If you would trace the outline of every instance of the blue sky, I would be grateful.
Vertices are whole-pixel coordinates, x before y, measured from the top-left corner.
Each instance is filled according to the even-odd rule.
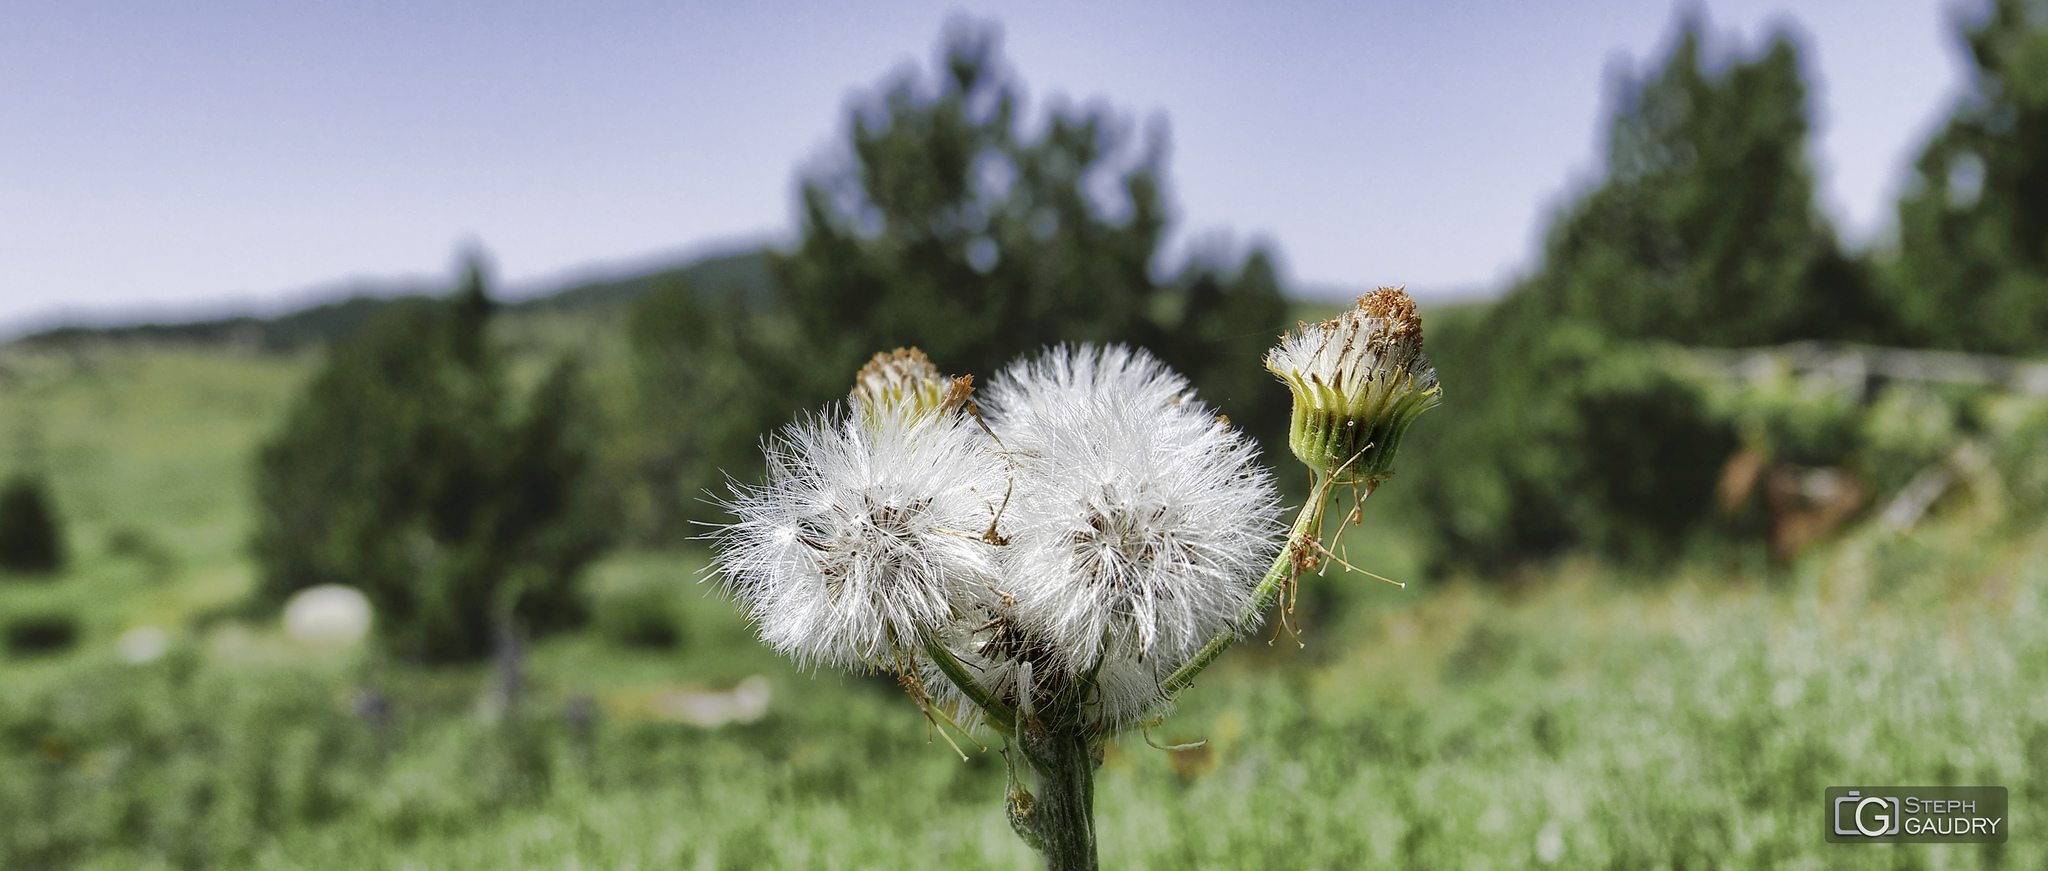
[[[1675,6],[1658,2],[978,3],[410,2],[107,2],[8,0],[0,35],[0,334],[61,321],[106,322],[284,308],[356,283],[443,279],[459,245],[481,243],[514,293],[728,246],[793,239],[797,173],[824,160],[844,131],[846,102],[905,66],[927,66],[949,14],[995,18],[1035,118],[1054,100],[1103,100],[1145,125],[1169,127],[1168,180],[1177,219],[1169,257],[1217,239],[1268,241],[1296,285],[1330,291],[1403,281],[1424,295],[1484,292],[1529,269],[1547,216],[1597,174],[1612,76],[1653,62],[1671,41]],[[1907,164],[1965,82],[1948,6],[1938,2],[1722,1],[1703,4],[1724,50],[1752,50],[1776,26],[1800,33],[1815,106],[1822,204],[1853,243],[1882,239]]]

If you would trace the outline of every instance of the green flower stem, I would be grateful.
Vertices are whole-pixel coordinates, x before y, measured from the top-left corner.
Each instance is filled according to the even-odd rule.
[[[1098,868],[1093,823],[1093,775],[1098,762],[1099,735],[1079,723],[1047,731],[1032,721],[1021,730],[1020,743],[1025,761],[1034,774],[1036,793],[1024,810],[1019,809],[1013,796],[1011,810],[1013,826],[1021,825],[1033,835],[1024,839],[1038,849],[1049,871],[1094,871]]]
[[[1014,710],[983,687],[938,639],[927,633],[921,639],[925,651],[972,703],[983,709],[987,723],[1016,741],[1036,791],[1023,789],[1011,767],[1005,812],[1018,835],[1041,854],[1051,871],[1095,871],[1097,867],[1093,821],[1093,773],[1100,760],[1097,751],[1102,737],[1079,713],[1087,690],[1062,695],[1036,716],[1020,719]]]
[[[1024,718],[981,685],[949,649],[935,637],[927,633],[919,640],[936,665],[985,714],[986,722],[1017,743],[1034,788],[1025,789],[1012,766],[1006,794],[1006,815],[1018,835],[1041,854],[1049,871],[1094,871],[1098,868],[1093,813],[1093,779],[1102,737],[1079,713],[1094,675],[1084,678],[1078,690],[1062,694],[1036,716]],[[1318,474],[1281,550],[1253,592],[1252,600],[1239,614],[1239,625],[1250,625],[1271,607],[1295,569],[1298,555],[1318,537],[1334,477]],[[1194,658],[1162,682],[1162,690],[1169,698],[1190,685],[1196,676],[1236,640],[1236,632],[1224,632],[1207,644]]]
[[[1268,571],[1254,590],[1252,600],[1240,613],[1238,623],[1247,626],[1255,622],[1273,603],[1293,570],[1297,553],[1319,534],[1321,520],[1333,481],[1330,477],[1317,474],[1309,498],[1300,511],[1283,546]],[[1210,641],[1187,663],[1178,669],[1160,685],[1164,695],[1171,698],[1190,685],[1195,677],[1236,641],[1236,633],[1226,631]]]
[[[1004,735],[1015,735],[1017,730],[1015,715],[1005,703],[996,698],[977,681],[942,642],[927,633],[921,637],[923,648],[945,675],[978,707],[984,711],[988,722]]]

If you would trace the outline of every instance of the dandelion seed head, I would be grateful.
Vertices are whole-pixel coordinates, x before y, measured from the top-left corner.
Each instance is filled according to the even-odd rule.
[[[767,443],[768,475],[761,486],[737,486],[729,508],[738,519],[713,535],[719,545],[714,567],[768,646],[801,662],[850,668],[899,667],[915,654],[921,629],[940,626],[983,596],[996,569],[994,547],[979,537],[1008,483],[1007,467],[976,424],[961,415],[921,413],[911,405],[884,406],[857,415],[843,406],[789,427]]]
[[[1252,443],[1194,398],[1186,382],[1147,353],[1121,348],[1060,348],[1010,367],[986,391],[982,409],[1016,465],[1014,500],[1001,572],[1016,621],[1048,644],[1065,675],[1084,675],[1106,656],[1123,655],[1166,673],[1220,633],[1249,629],[1238,624],[1261,570],[1271,560],[1280,530],[1274,492]]]

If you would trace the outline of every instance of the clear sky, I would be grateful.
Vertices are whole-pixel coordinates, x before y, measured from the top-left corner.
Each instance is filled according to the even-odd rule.
[[[1670,43],[1676,7],[1663,2],[1090,2],[700,3],[687,0],[312,2],[277,0],[3,0],[0,11],[0,336],[60,321],[116,322],[244,310],[274,312],[353,283],[447,277],[458,245],[481,243],[514,292],[724,247],[794,238],[796,177],[843,138],[846,101],[909,64],[929,67],[943,24],[955,11],[996,19],[1034,118],[1054,99],[1108,101],[1139,124],[1169,126],[1168,182],[1177,217],[1173,248],[1221,236],[1272,243],[1293,283],[1328,290],[1403,282],[1425,295],[1487,291],[1531,267],[1546,217],[1598,172],[1612,75],[1653,62]],[[1813,143],[1825,207],[1853,243],[1883,238],[1906,165],[1960,90],[1965,68],[1947,5],[1933,0],[1714,0],[1703,5],[1724,49],[1749,51],[1780,25],[1801,34],[1819,135]]]

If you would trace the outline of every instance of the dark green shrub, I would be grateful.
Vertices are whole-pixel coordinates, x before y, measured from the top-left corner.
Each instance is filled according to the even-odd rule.
[[[12,617],[6,622],[0,633],[8,653],[19,656],[53,654],[66,651],[76,646],[80,633],[77,619],[70,614],[48,613]]]
[[[1432,323],[1431,352],[1446,388],[1446,401],[1418,424],[1418,435],[1404,452],[1402,485],[1382,495],[1409,506],[1437,543],[1439,560],[1495,568],[1576,546],[1627,559],[1656,561],[1675,557],[1712,516],[1715,487],[1723,465],[1738,445],[1737,430],[1709,388],[1671,346],[1611,340],[1583,323],[1562,320],[1543,333],[1516,325],[1513,302],[1485,312],[1455,312]]]
[[[171,577],[177,568],[178,560],[172,550],[159,538],[146,529],[134,526],[122,526],[109,531],[105,543],[105,551],[109,556],[132,561],[141,566],[150,580],[161,581]]]
[[[24,574],[52,575],[62,568],[66,557],[60,520],[43,479],[22,475],[11,479],[0,494],[0,571]]]
[[[622,580],[595,590],[592,608],[594,625],[607,640],[619,646],[670,650],[678,648],[685,639],[681,623],[673,600],[672,581],[664,577],[656,581]]]

